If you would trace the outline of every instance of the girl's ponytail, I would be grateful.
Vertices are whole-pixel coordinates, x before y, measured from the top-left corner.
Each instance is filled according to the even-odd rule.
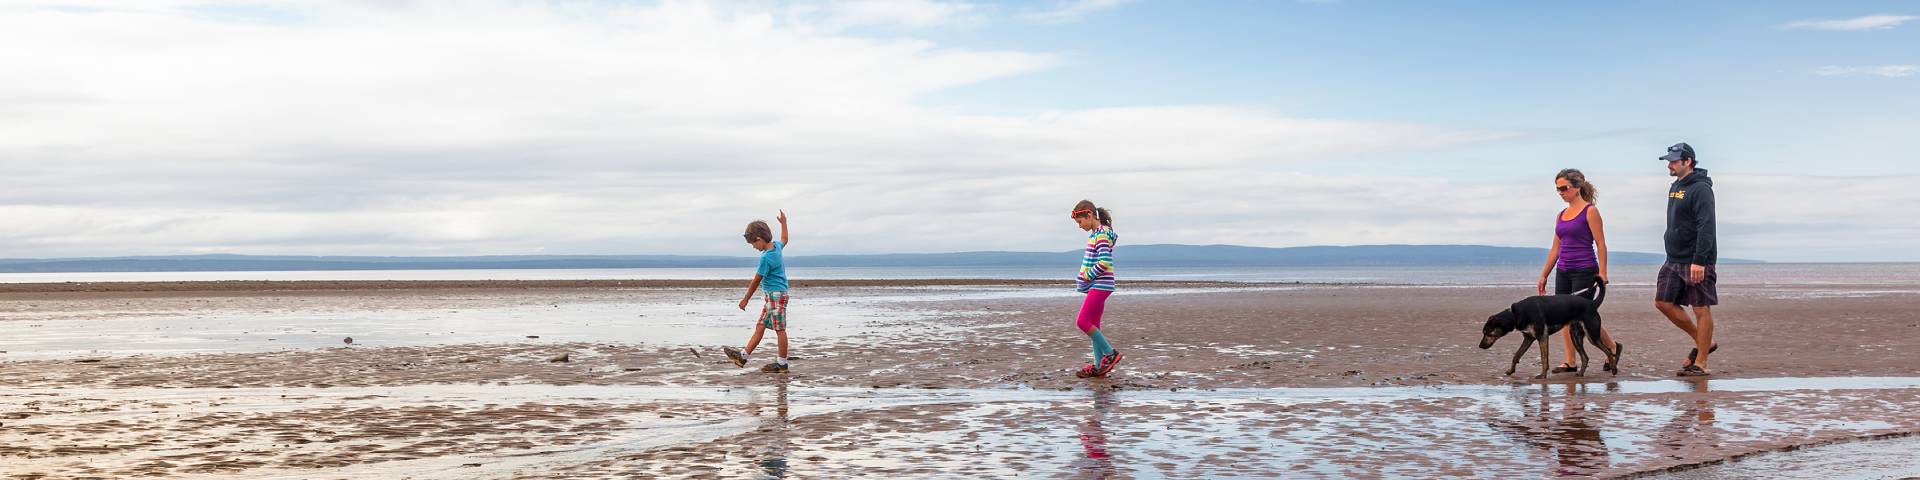
[[[1095,211],[1098,219],[1101,224],[1110,228],[1112,227],[1112,218],[1109,210],[1104,208],[1096,208]]]

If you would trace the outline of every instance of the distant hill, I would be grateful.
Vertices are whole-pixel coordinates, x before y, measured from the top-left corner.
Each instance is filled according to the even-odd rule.
[[[1536,265],[1544,262],[1547,251],[1543,248],[1503,247],[1468,245],[1403,245],[1323,246],[1273,248],[1224,245],[1192,245],[1155,244],[1121,246],[1120,260],[1128,265],[1201,267],[1214,266],[1380,266],[1403,265]],[[1047,266],[1078,262],[1081,251],[1054,253],[1018,252],[970,252],[925,254],[795,256],[788,259],[788,264],[798,266],[883,267],[938,266]],[[1639,252],[1610,252],[1610,262],[1617,264],[1657,264],[1664,261],[1665,255]],[[1721,263],[1765,263],[1757,260],[1738,259],[1721,259]]]
[[[654,255],[569,255],[418,257],[339,256],[264,256],[215,254],[211,255],[112,257],[51,259],[0,259],[0,272],[22,273],[83,272],[249,271],[514,269],[661,268],[752,267],[755,257]],[[1320,246],[1276,248],[1217,245],[1160,245],[1122,245],[1119,258],[1125,265],[1192,267],[1237,266],[1381,266],[1404,265],[1534,265],[1545,261],[1546,249],[1467,245],[1406,245]],[[819,255],[788,257],[787,264],[798,267],[932,267],[949,266],[990,267],[1055,266],[1079,261],[1080,251],[1059,252],[968,252],[921,254]],[[1664,255],[1638,252],[1610,252],[1614,264],[1657,264],[1664,260]],[[1764,263],[1755,260],[1721,259],[1721,263]]]

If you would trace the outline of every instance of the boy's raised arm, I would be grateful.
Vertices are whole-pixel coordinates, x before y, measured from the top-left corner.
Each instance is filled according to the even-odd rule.
[[[789,242],[788,228],[786,216],[784,210],[780,210],[778,215],[776,218],[781,227],[781,243],[784,248]]]

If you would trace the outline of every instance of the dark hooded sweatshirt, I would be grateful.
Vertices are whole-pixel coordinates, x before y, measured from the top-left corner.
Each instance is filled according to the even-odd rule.
[[[1692,173],[1670,185],[1667,209],[1667,227],[1664,234],[1667,262],[1681,264],[1716,265],[1717,257],[1715,203],[1711,180],[1706,169],[1695,169]]]

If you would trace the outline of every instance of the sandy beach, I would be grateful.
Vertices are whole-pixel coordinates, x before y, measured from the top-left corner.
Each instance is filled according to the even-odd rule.
[[[717,349],[745,341],[753,316],[733,308],[742,282],[688,281],[386,282],[216,282],[0,285],[0,457],[10,478],[160,475],[310,478],[590,478],[632,476],[975,476],[1160,477],[1164,476],[1483,477],[1666,475],[1767,452],[1866,439],[1889,441],[1920,430],[1907,411],[1920,403],[1920,375],[1906,353],[1920,346],[1919,290],[1766,285],[1723,291],[1712,379],[1682,382],[1672,377],[1691,345],[1651,308],[1649,288],[1624,286],[1609,292],[1605,325],[1628,349],[1621,374],[1558,375],[1536,382],[1537,354],[1525,356],[1515,376],[1501,375],[1517,337],[1484,351],[1475,345],[1484,318],[1530,292],[1517,288],[1180,282],[1130,283],[1110,302],[1105,329],[1129,360],[1108,379],[1082,380],[1071,373],[1090,356],[1071,320],[1078,303],[1070,286],[1056,281],[796,281],[792,312],[793,372],[780,377],[732,367]],[[749,366],[771,360],[769,342]]]
[[[769,479],[1799,479],[1920,480],[1920,221],[1896,208],[1920,202],[1914,131],[1920,124],[1920,1],[1743,2],[932,0],[626,0],[280,1],[0,0],[0,318],[0,480],[163,478],[324,480]],[[1550,374],[1598,312],[1619,349],[1591,347],[1583,371]],[[1538,340],[1517,328],[1494,344],[1488,318],[1517,305],[1511,328],[1561,324],[1569,333]],[[1570,296],[1517,303],[1546,291],[1584,291],[1606,284],[1604,309]],[[1675,304],[1719,304],[1686,317]]]

